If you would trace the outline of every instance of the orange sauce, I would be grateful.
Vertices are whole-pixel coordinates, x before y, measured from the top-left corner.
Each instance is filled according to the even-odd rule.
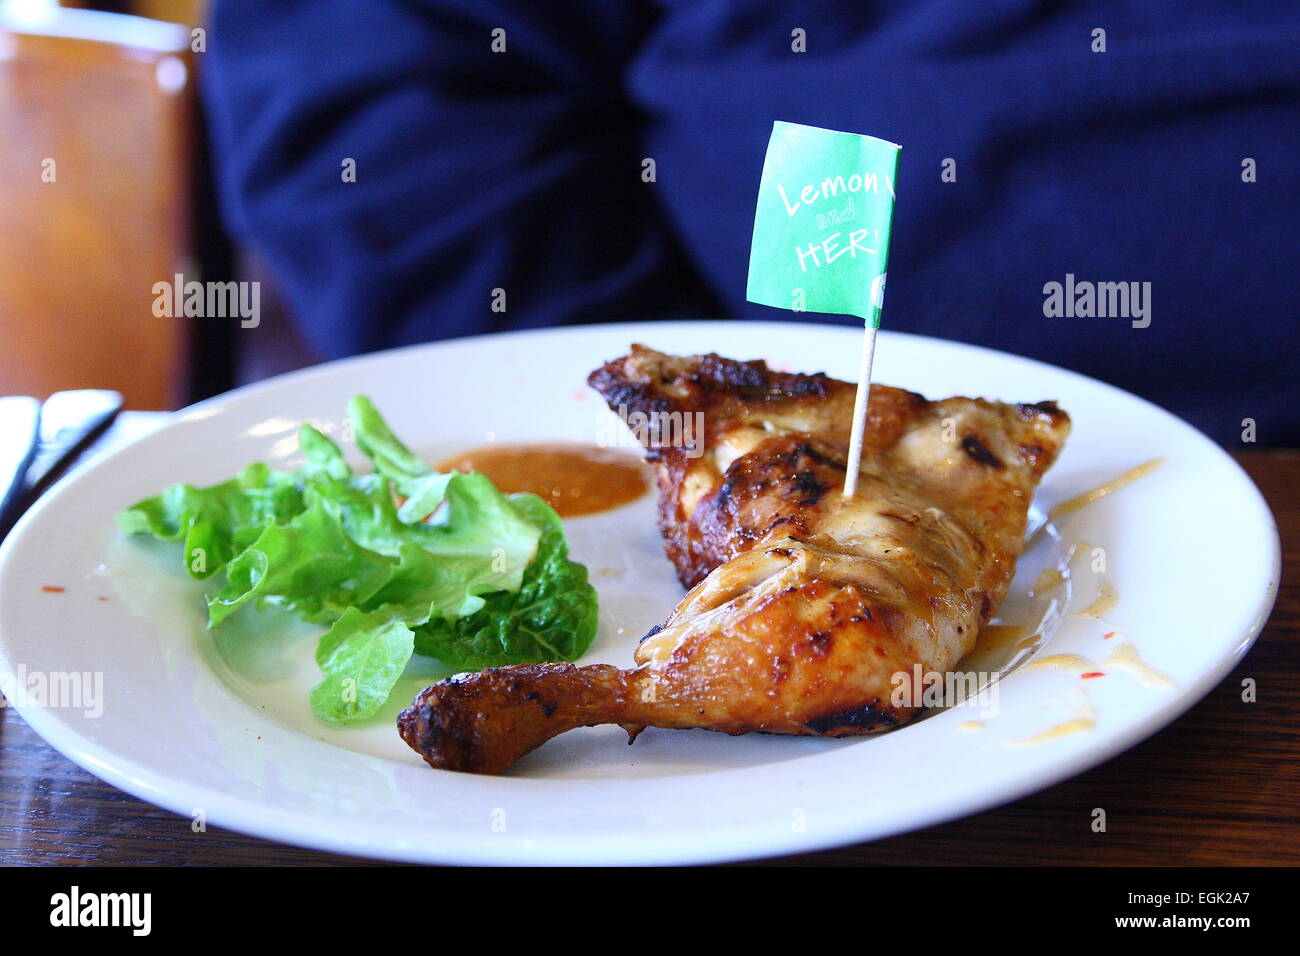
[[[975,650],[979,652],[994,652],[1004,649],[1009,646],[1017,646],[1029,634],[1029,629],[1021,625],[988,624],[978,634]]]
[[[1050,567],[1043,570],[1038,576],[1029,592],[1031,596],[1039,597],[1059,588],[1065,581],[1066,577],[1060,569]]]
[[[1076,733],[1092,730],[1095,726],[1095,721],[1089,717],[1079,717],[1053,726],[1030,737],[1018,740],[1010,741],[1011,744],[1020,746],[1041,744]]]
[[[1109,581],[1103,578],[1100,582],[1098,595],[1092,603],[1072,616],[1100,619],[1114,609],[1118,600],[1117,591]]]
[[[1058,505],[1049,512],[1049,519],[1054,520],[1068,514],[1079,510],[1089,504],[1119,490],[1153,471],[1163,463],[1163,459],[1157,458],[1141,464],[1116,478],[1098,487]]]
[[[629,452],[576,443],[491,445],[454,455],[438,465],[439,470],[477,471],[485,475],[505,494],[527,492],[540,496],[563,517],[591,514],[612,509],[641,497],[651,485],[649,469],[638,456]]]
[[[1025,672],[1046,670],[1069,673],[1084,673],[1095,669],[1096,665],[1088,659],[1080,655],[1074,654],[1057,654],[1039,658],[1028,663],[1020,669]]]
[[[1138,652],[1135,646],[1126,642],[1117,647],[1104,661],[1103,665],[1117,668],[1127,671],[1148,686],[1176,686],[1176,682],[1163,673],[1147,665]]]

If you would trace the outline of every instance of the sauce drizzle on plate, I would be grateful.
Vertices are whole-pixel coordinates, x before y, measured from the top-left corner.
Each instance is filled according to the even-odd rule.
[[[487,476],[503,494],[526,492],[541,496],[562,518],[591,514],[613,509],[641,497],[651,486],[649,470],[638,455],[623,451],[577,443],[492,444],[451,456],[438,465],[438,470],[477,471]]]
[[[1048,517],[1053,520],[1078,510],[1095,501],[1119,490],[1153,471],[1163,463],[1163,458],[1155,458],[1133,468],[1116,478],[1098,487],[1059,504],[1050,511]]]

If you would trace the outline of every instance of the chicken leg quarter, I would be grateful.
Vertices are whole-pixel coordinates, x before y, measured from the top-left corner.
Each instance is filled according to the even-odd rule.
[[[761,362],[740,362],[713,355],[674,357],[637,346],[594,372],[588,380],[616,412],[643,414],[661,426],[644,429],[647,455],[658,471],[660,525],[667,553],[688,592],[663,625],[642,639],[629,670],[606,665],[527,664],[456,676],[425,689],[399,718],[400,734],[432,767],[495,774],[557,734],[585,725],[617,722],[634,735],[646,726],[829,736],[863,734],[898,727],[916,715],[921,694],[912,675],[950,672],[968,652],[1008,590],[1025,534],[1027,512],[1035,487],[1066,441],[1070,418],[1053,403],[1009,404],[959,397],[934,401],[898,388],[873,385],[859,487],[851,499],[842,496],[855,386],[826,376],[775,372]],[[704,426],[689,448],[671,440],[689,432],[672,425],[698,411]]]

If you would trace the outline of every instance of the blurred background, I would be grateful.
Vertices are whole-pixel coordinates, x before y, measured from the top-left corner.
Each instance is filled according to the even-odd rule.
[[[1300,445],[1295,345],[1300,324],[1300,267],[1294,221],[1300,206],[1300,4],[925,2],[841,4],[683,0],[497,0],[126,0],[80,5],[0,0],[0,395],[85,387],[120,389],[133,409],[174,408],[251,380],[348,354],[467,334],[570,323],[717,316],[857,324],[855,318],[785,313],[743,301],[754,198],[773,119],[869,133],[904,144],[885,328],[962,340],[1040,358],[1112,382],[1169,408],[1226,444]],[[1048,316],[1044,287],[1069,281],[1149,283],[1147,326],[1123,316]],[[213,314],[210,296],[189,316],[176,293],[192,282],[239,291],[256,314]]]

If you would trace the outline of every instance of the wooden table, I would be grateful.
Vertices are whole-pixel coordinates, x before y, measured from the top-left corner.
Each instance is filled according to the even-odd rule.
[[[1282,533],[1283,569],[1279,599],[1268,625],[1245,660],[1215,691],[1169,728],[1105,765],[1024,800],[962,820],[888,840],[774,861],[797,864],[1028,864],[1191,865],[1300,864],[1300,670],[1296,646],[1300,623],[1300,451],[1244,451],[1236,455],[1269,500]],[[189,820],[141,802],[97,780],[48,747],[10,708],[0,709],[0,864],[359,864],[365,861],[294,848],[211,828],[204,834],[192,833]],[[1258,681],[1258,702],[1241,701],[1241,681],[1249,675]],[[1107,809],[1107,833],[1094,834],[1089,826],[1095,806]],[[1204,522],[1213,535],[1213,502],[1206,502],[1206,514],[1187,517]]]

